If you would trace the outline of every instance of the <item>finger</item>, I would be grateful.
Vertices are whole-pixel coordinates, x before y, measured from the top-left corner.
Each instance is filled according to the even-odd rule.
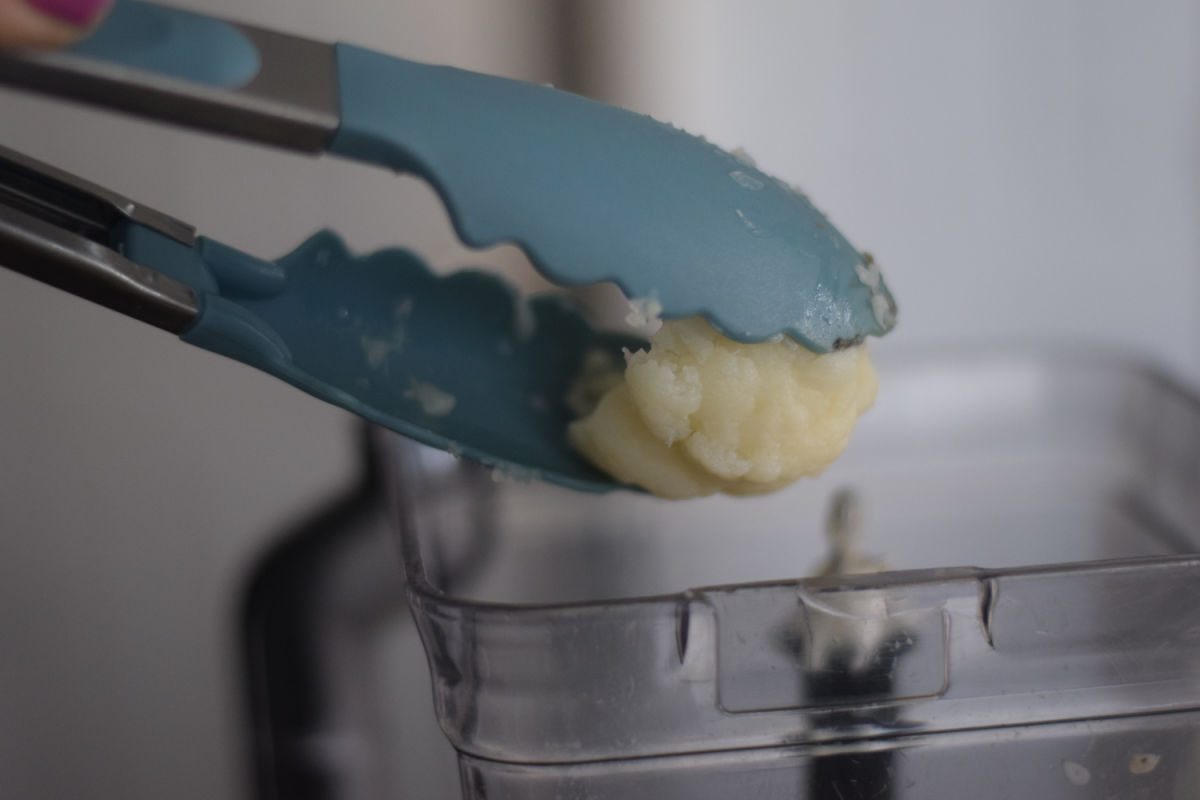
[[[110,0],[0,0],[0,47],[51,47],[65,45],[83,36],[102,15]]]

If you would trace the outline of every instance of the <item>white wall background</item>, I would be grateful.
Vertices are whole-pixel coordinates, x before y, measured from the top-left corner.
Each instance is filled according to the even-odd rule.
[[[589,70],[592,85],[608,97],[706,135],[724,146],[744,146],[766,170],[801,185],[857,246],[875,253],[900,303],[900,325],[879,351],[943,344],[950,340],[1068,342],[1145,354],[1196,380],[1200,374],[1200,5],[1187,0],[1129,3],[1118,0],[909,0],[806,1],[604,0],[585,4],[586,26],[609,44]]]

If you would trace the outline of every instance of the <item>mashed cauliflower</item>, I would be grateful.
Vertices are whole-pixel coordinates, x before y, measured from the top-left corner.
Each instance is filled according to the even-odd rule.
[[[665,322],[651,338],[650,350],[628,354],[624,381],[613,375],[592,407],[575,409],[581,418],[569,425],[570,444],[590,461],[619,481],[635,484],[666,498],[685,498],[716,493],[759,494],[777,490],[802,477],[818,474],[843,451],[859,415],[873,405],[878,383],[865,344],[818,356],[789,338],[747,345],[726,339],[701,318]],[[598,382],[594,366],[579,379],[594,388]]]

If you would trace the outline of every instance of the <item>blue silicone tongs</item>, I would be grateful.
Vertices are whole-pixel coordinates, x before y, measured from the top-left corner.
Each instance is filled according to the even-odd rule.
[[[67,52],[0,54],[0,83],[308,153],[326,152],[422,176],[439,191],[461,240],[474,247],[515,242],[546,277],[562,286],[614,281],[629,298],[653,298],[668,319],[702,314],[727,337],[750,343],[786,334],[815,352],[825,352],[886,333],[895,323],[895,302],[870,258],[860,253],[799,193],[743,160],[670,125],[551,88],[413,62],[343,44],[331,45],[134,0],[120,0],[100,29]],[[0,263],[180,334],[185,341],[257,367],[329,402],[423,442],[523,475],[588,490],[613,489],[613,483],[573,453],[565,442],[566,392],[588,351],[617,353],[636,339],[597,332],[561,301],[536,297],[528,307],[499,279],[475,271],[435,278],[416,255],[399,249],[354,257],[334,234],[322,232],[277,261],[263,260],[200,236],[185,224],[9,150],[0,153]]]

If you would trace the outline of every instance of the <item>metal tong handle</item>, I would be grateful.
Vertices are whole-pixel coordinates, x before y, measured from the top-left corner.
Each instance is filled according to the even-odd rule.
[[[0,52],[0,83],[189,127],[307,152],[322,152],[339,128],[339,111],[336,51],[331,45],[136,0],[119,0],[101,26],[73,49],[51,52]],[[0,265],[174,333],[184,332],[200,313],[196,292],[186,284],[124,257],[120,249],[123,236],[132,224],[148,228],[191,247],[196,239],[191,226],[52,167],[0,146]]]
[[[83,42],[68,50],[49,52],[0,52],[0,83],[205,131],[224,134],[309,153],[322,152],[339,127],[336,49],[328,44],[136,0],[119,0],[101,26]]]
[[[132,224],[142,225],[189,246],[195,241],[194,229],[182,222],[50,166],[0,146],[0,265],[121,313],[175,333],[183,333],[197,317],[200,308],[195,292],[186,284],[125,258],[117,249],[123,227]]]

